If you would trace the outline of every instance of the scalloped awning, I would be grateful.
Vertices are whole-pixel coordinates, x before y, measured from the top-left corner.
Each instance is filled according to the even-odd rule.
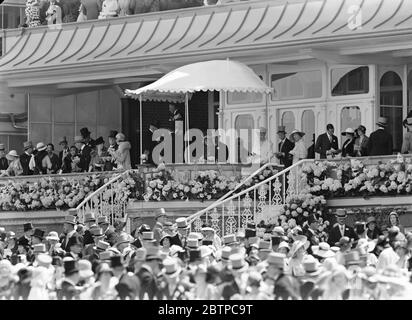
[[[125,94],[137,99],[141,94],[144,99],[146,95],[163,94],[167,93],[176,94],[193,93],[199,91],[210,91],[243,92],[249,92],[270,93],[271,89],[256,75],[252,69],[239,62],[228,60],[213,60],[186,65],[170,72],[155,82],[151,84],[136,90],[125,90]]]

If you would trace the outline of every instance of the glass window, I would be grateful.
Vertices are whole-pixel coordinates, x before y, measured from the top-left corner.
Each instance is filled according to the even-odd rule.
[[[315,116],[313,111],[311,110],[305,110],[302,115],[302,131],[306,134],[303,138],[306,146],[308,149],[315,141]]]
[[[22,15],[22,8],[14,6],[3,6],[2,10],[2,14],[0,18],[0,28],[3,29],[9,29],[18,28],[21,23]]]
[[[228,94],[227,92],[227,100],[228,104],[244,104],[257,103],[262,101],[263,99],[263,95],[262,93],[250,92],[232,92],[234,93],[229,92]],[[259,76],[260,79],[263,80],[263,76]]]
[[[369,92],[369,67],[365,66],[360,67],[352,67],[332,69],[331,75],[332,87],[332,96],[352,95],[359,94],[364,94]]]
[[[292,111],[287,111],[282,114],[281,125],[284,126],[287,133],[288,134],[290,134],[295,128],[295,119],[294,115]]]
[[[243,158],[247,157],[247,151],[252,149],[252,130],[254,127],[254,121],[252,115],[248,114],[243,114],[245,115],[240,115],[236,117],[235,124],[235,128],[237,132],[236,155],[236,162],[241,162]],[[248,129],[247,141],[247,145],[244,140],[243,133],[241,136],[239,129]]]
[[[358,126],[362,124],[361,121],[361,112],[359,107],[357,106],[347,106],[342,109],[341,114],[341,130],[342,132],[346,130],[347,128],[351,128],[355,130]],[[346,139],[345,137],[340,134],[342,133],[338,133],[337,136],[340,137],[338,140],[341,141],[341,145],[344,145],[343,144]],[[368,132],[367,135],[369,135]]]
[[[322,76],[320,71],[301,71],[292,73],[272,74],[271,77],[271,85],[275,92],[272,95],[272,100],[280,100],[312,98],[317,98],[322,96]]]

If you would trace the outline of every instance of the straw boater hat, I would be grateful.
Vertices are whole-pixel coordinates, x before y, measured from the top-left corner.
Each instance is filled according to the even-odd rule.
[[[162,260],[160,256],[160,252],[158,247],[148,247],[146,253],[146,261],[157,260]]]
[[[18,155],[16,150],[12,150],[6,155],[6,159],[10,161],[12,161],[19,157],[19,155]]]
[[[197,249],[199,246],[199,241],[198,239],[188,238],[186,244],[187,248],[192,249]]]
[[[74,143],[83,143],[84,141],[83,137],[81,136],[75,136],[74,139]]]
[[[272,250],[272,245],[271,241],[260,240],[258,244],[258,250],[264,252],[271,252]]]
[[[46,150],[47,146],[42,142],[38,142],[40,143],[37,143],[36,148],[38,151],[42,151]]]
[[[91,211],[92,212],[89,212],[85,213],[84,217],[84,221],[87,223],[88,222],[95,222],[96,220],[95,213]]]
[[[377,123],[376,123],[378,126],[385,127],[388,125],[388,121],[387,118],[383,117],[379,117]]]
[[[354,135],[355,133],[355,131],[351,128],[347,128],[343,133],[342,131],[342,135],[345,136],[349,134],[350,134]]]
[[[312,246],[312,249],[313,255],[317,256],[323,259],[329,258],[335,256],[335,252],[330,249],[330,245],[329,244],[325,242],[321,242],[318,246]]]
[[[0,144],[0,151],[5,151],[5,145],[4,144]]]
[[[109,243],[102,240],[99,240],[97,244],[94,248],[95,250],[99,250],[103,251],[107,250],[110,246],[110,244]]]
[[[151,232],[142,232],[142,240],[149,241],[155,240],[154,239],[154,233],[150,231]]]
[[[281,269],[284,269],[285,265],[286,255],[281,253],[273,252],[269,254],[266,261],[268,265],[271,265]]]
[[[33,248],[33,253],[45,253],[47,252],[45,244],[41,243],[39,244],[37,244],[32,246]]]
[[[133,261],[136,262],[142,262],[146,260],[146,256],[147,252],[146,248],[142,247],[140,248],[138,248],[135,252],[135,256],[134,254]]]
[[[65,223],[75,225],[76,225],[76,223],[77,217],[75,216],[70,215],[66,215],[65,218],[64,224]]]
[[[164,267],[161,272],[166,277],[170,278],[174,278],[178,276],[181,273],[182,269],[177,260],[177,259],[169,257],[167,257],[167,258],[163,260],[163,267]]]
[[[322,273],[321,265],[319,261],[311,255],[305,255],[305,256],[303,259],[302,264],[305,270],[305,276],[310,277],[314,277]]]
[[[225,246],[230,245],[236,245],[240,243],[238,241],[235,234],[228,234],[230,235],[225,235],[223,238],[223,243]]]
[[[178,229],[188,229],[189,227],[188,222],[187,224],[187,219],[183,217],[181,217],[176,219],[176,224]]]
[[[229,256],[230,263],[228,267],[230,271],[231,269],[232,271],[241,273],[246,271],[248,269],[248,265],[244,258],[241,254],[233,254]]]
[[[300,135],[302,138],[305,134],[305,133],[295,129],[296,130],[293,130],[289,136],[290,140],[294,139],[293,138],[293,135],[296,133]]]
[[[347,217],[347,213],[345,209],[337,209],[335,213],[335,216],[338,217],[345,218]]]
[[[97,218],[97,223],[98,225],[103,224],[109,224],[109,221],[107,216],[101,216]]]
[[[47,240],[51,241],[49,240],[59,241],[60,239],[57,232],[56,231],[53,231],[49,232],[48,236],[46,236],[46,240]]]
[[[34,148],[33,147],[32,141],[27,141],[23,143],[24,150],[26,150],[30,148]]]
[[[103,231],[100,227],[96,226],[94,226],[89,229],[89,230],[92,236],[97,238],[98,237],[103,237],[104,235]]]
[[[231,254],[232,250],[230,247],[224,247],[221,251],[221,259],[224,261],[229,261],[229,258]]]

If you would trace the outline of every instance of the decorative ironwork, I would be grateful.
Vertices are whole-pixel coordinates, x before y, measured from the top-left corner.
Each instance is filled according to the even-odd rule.
[[[253,220],[253,215],[251,210],[252,204],[252,200],[247,192],[246,195],[243,201],[244,210],[242,211],[241,218],[242,228],[245,229],[247,225],[247,223]]]
[[[232,234],[236,232],[236,220],[234,216],[236,207],[235,206],[233,201],[232,199],[229,203],[228,207],[226,223],[226,234]]]
[[[194,223],[194,228],[195,232],[200,232],[202,227],[203,222],[202,221],[200,217],[199,217],[195,219],[193,223]]]
[[[273,190],[272,205],[277,206],[282,205],[283,203],[282,194],[281,196],[282,185],[277,177],[275,180],[275,182],[273,184]]]
[[[219,218],[220,216],[216,207],[215,207],[210,215],[211,221],[211,226],[214,230],[215,229],[217,235],[221,237],[219,223]]]

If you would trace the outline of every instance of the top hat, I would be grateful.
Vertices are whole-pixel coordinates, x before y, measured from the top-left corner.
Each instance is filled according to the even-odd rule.
[[[100,250],[104,250],[103,251],[108,249],[110,246],[111,245],[107,242],[100,240],[99,240],[97,245],[96,248],[96,249]]]
[[[104,236],[103,230],[99,227],[98,226],[94,226],[90,228],[89,231],[93,237],[100,237]]]
[[[142,235],[142,240],[147,240],[149,241],[154,240],[154,233],[152,232],[143,232]]]
[[[256,229],[254,229],[246,228],[245,231],[245,238],[248,239],[256,236]]]
[[[162,260],[160,256],[159,248],[157,247],[150,247],[146,248],[146,261],[155,260]]]
[[[88,136],[92,133],[87,129],[89,128],[85,127],[83,128],[81,128],[80,131],[81,135],[84,137]]]
[[[66,214],[65,219],[64,223],[73,224],[71,225],[76,225],[76,223],[77,217],[75,216],[70,215],[67,215]]]
[[[94,143],[95,146],[102,144],[104,144],[105,140],[104,142],[103,136],[102,138],[101,136],[95,140]]]
[[[74,139],[74,143],[82,143],[84,142],[84,138],[81,136],[75,136]]]
[[[30,148],[34,148],[33,147],[32,141],[27,141],[23,143],[24,150],[26,150]]]
[[[110,130],[110,132],[108,136],[110,138],[115,138],[118,133],[118,131],[114,130]]]
[[[46,248],[45,244],[41,243],[39,244],[37,244],[33,245],[33,253],[44,253],[46,252]]]
[[[258,250],[261,251],[270,251],[268,252],[272,251],[272,245],[271,241],[261,240],[260,240],[258,244]]]
[[[182,217],[181,218],[177,218],[176,220],[176,224],[178,229],[188,229],[189,227],[188,223],[187,222],[186,218]]]
[[[84,214],[84,222],[95,222],[96,218],[95,217],[95,213],[93,212],[88,212]]]
[[[271,252],[268,256],[266,262],[270,265],[276,266],[279,268],[283,269],[285,265],[285,261],[286,257],[285,254],[275,252]]]
[[[286,133],[286,129],[285,126],[278,126],[278,127],[277,133],[284,132],[282,133]]]
[[[135,256],[134,254],[133,260],[134,262],[141,261],[141,262],[146,260],[146,255],[147,251],[144,247],[140,247],[142,248],[138,248],[135,252]]]
[[[124,266],[122,262],[122,256],[118,255],[117,255],[110,257],[111,264],[111,268],[121,267],[125,267]]]
[[[64,271],[65,275],[70,275],[79,271],[75,260],[71,258],[67,258],[63,260],[64,267]]]
[[[186,246],[190,249],[197,249],[199,246],[199,241],[198,239],[188,238],[186,244]]]
[[[346,218],[347,216],[346,210],[344,209],[337,209],[335,213],[336,217]]]
[[[155,217],[157,219],[162,216],[167,216],[166,212],[164,208],[160,208],[156,214]]]
[[[32,223],[26,223],[23,225],[24,231],[25,232],[26,232],[33,229],[33,227]]]
[[[61,137],[58,139],[59,146],[60,145],[64,143],[66,143],[67,145],[68,142],[65,136]]]
[[[0,144],[0,151],[5,151],[5,145],[4,144]]]
[[[37,143],[36,148],[38,151],[42,151],[46,150],[47,146],[42,142],[38,142],[40,143]]]
[[[377,123],[376,123],[378,126],[385,127],[388,125],[388,121],[387,118],[383,117],[379,117]]]
[[[101,216],[97,218],[97,223],[98,225],[103,224],[109,224],[109,221],[107,216]]]
[[[164,268],[162,270],[162,274],[168,277],[175,277],[179,275],[182,269],[178,263],[178,262],[176,259],[169,257],[163,261],[163,264]]]
[[[236,235],[232,234],[228,234],[230,235],[225,235],[223,238],[223,244],[225,245],[238,244],[238,239],[237,241]]]
[[[228,261],[232,251],[232,248],[228,247],[224,247],[221,251],[221,259],[225,261]]]
[[[244,258],[241,254],[231,254],[229,258],[230,262],[229,269],[233,271],[235,271],[242,272],[247,270],[248,266],[248,265]]]
[[[199,249],[192,249],[194,250],[189,250],[189,263],[195,262],[197,261],[201,261],[202,259],[201,254],[201,250]]]
[[[67,243],[67,248],[71,248],[69,247],[76,245],[83,246],[83,239],[80,235],[78,236],[74,236],[70,238],[69,239]]]
[[[345,136],[349,134],[355,135],[353,134],[355,134],[355,130],[354,132],[353,128],[347,128],[343,133],[342,131],[342,135]]]
[[[46,232],[40,229],[36,228],[33,233],[32,236],[33,237],[40,238],[38,239],[43,240],[44,238],[44,233]]]

